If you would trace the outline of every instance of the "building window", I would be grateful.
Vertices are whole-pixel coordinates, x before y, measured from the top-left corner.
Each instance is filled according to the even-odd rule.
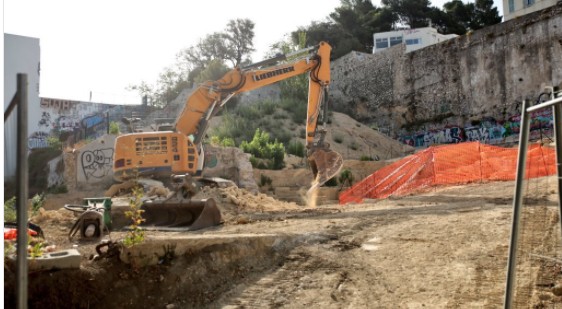
[[[402,42],[402,38],[401,36],[399,37],[390,37],[390,46],[395,46],[393,45],[401,44]]]
[[[533,5],[535,2],[535,0],[523,0],[523,3],[524,7],[528,7]]]
[[[376,39],[376,49],[383,49],[388,47],[388,39],[386,38],[378,38],[380,39]]]
[[[508,0],[509,10],[510,13],[513,13],[515,9],[514,2],[514,0]]]
[[[405,45],[412,45],[421,44],[421,39],[417,38],[415,39],[406,39],[405,43],[407,44]]]

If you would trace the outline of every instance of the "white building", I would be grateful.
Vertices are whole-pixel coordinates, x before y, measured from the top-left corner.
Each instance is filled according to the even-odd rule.
[[[556,5],[558,0],[503,0],[503,15],[505,21],[537,11]]]
[[[436,29],[431,27],[427,27],[423,28],[400,30],[378,33],[374,34],[373,54],[375,53],[393,46],[400,44],[406,44],[406,52],[408,52],[426,47],[456,37],[456,34],[445,35],[438,33]]]
[[[4,34],[4,110],[5,112],[17,90],[17,73],[27,73],[28,124],[28,133],[31,134],[34,130],[36,124],[40,119],[40,114],[38,108],[40,104],[39,91],[40,55],[40,50],[39,39],[30,37],[8,34]],[[15,108],[4,125],[4,178],[8,177],[15,176],[16,167],[17,131],[17,108]]]

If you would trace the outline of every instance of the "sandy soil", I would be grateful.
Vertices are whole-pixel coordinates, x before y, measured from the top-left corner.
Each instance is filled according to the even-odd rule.
[[[513,182],[499,182],[435,189],[424,194],[379,200],[353,205],[323,205],[312,209],[276,200],[263,194],[253,195],[236,188],[207,190],[203,195],[215,197],[226,221],[222,226],[189,233],[194,235],[273,234],[289,240],[272,247],[243,241],[229,246],[212,246],[201,251],[165,259],[160,265],[135,269],[109,254],[100,259],[93,259],[97,242],[68,241],[67,234],[75,218],[65,209],[44,211],[33,219],[45,230],[46,240],[60,249],[75,247],[84,255],[81,269],[31,273],[29,290],[30,307],[67,308],[304,308],[497,308],[503,305],[508,249],[512,217]],[[550,308],[562,306],[558,285],[562,278],[562,262],[560,258],[560,227],[554,177],[532,180],[526,184],[526,205],[523,210],[522,230],[520,236],[515,303],[517,308]],[[5,307],[14,307],[14,273],[10,263],[5,263]],[[124,238],[125,232],[112,232],[107,238],[118,240]],[[170,234],[162,232],[147,232],[147,238]]]

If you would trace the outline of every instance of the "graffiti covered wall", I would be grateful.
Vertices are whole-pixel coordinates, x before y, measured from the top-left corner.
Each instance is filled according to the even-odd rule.
[[[114,105],[47,98],[41,98],[39,106],[32,111],[39,117],[34,120],[30,119],[30,126],[34,126],[30,132],[28,140],[28,145],[29,149],[43,148],[48,146],[48,137],[54,137],[70,145],[80,140],[89,139],[94,139],[101,136],[107,132],[108,123],[107,118],[107,112]]]
[[[517,137],[522,100],[536,101],[546,86],[562,86],[562,6],[558,5],[499,24],[487,27],[447,41],[405,54],[404,46],[398,45],[376,54],[364,54],[353,52],[334,61],[331,68],[330,103],[336,111],[343,111],[360,121],[392,137],[420,147],[436,144],[478,140],[486,143],[497,144]],[[533,119],[532,139],[539,138],[550,129],[551,115],[536,115]]]
[[[445,125],[434,124],[427,128],[423,128],[412,134],[399,135],[399,140],[406,144],[415,147],[428,147],[433,145],[475,141],[488,144],[501,144],[518,142],[521,115],[514,115],[504,120],[500,120],[490,117],[484,119],[478,124],[461,126],[445,124]],[[552,138],[553,134],[553,117],[551,109],[545,109],[531,114],[530,135],[530,140],[536,140],[544,138]]]

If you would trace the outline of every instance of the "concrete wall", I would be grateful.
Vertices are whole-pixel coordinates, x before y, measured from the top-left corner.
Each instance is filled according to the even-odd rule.
[[[247,154],[238,148],[232,147],[214,147],[206,144],[205,149],[205,159],[204,168],[202,174],[206,177],[218,177],[228,179],[234,181],[238,187],[247,189],[252,192],[258,192],[258,188],[254,178],[252,165],[249,160],[251,154]]]
[[[503,142],[518,134],[518,119],[522,100],[527,99],[535,101],[545,85],[560,85],[562,81],[562,5],[491,27],[407,54],[403,53],[403,46],[398,46],[374,55],[353,52],[333,63],[332,70],[331,100],[336,109],[346,111],[353,117],[378,129],[394,138],[411,141],[425,139],[414,146],[428,146],[435,143],[447,143],[470,140]],[[545,126],[552,125],[552,115],[546,114],[537,115],[534,137],[544,134]]]
[[[115,135],[105,135],[90,143],[89,143],[75,152],[73,157],[76,161],[75,165],[76,177],[76,181],[79,187],[95,184],[111,184],[113,181],[113,175],[112,168],[114,151]]]

